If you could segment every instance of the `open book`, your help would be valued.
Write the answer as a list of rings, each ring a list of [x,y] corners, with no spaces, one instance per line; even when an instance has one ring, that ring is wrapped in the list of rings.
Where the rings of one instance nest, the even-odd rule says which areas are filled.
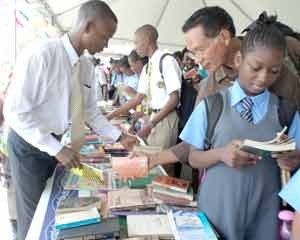
[[[271,152],[279,152],[294,151],[296,148],[296,144],[294,140],[289,138],[284,135],[285,130],[286,132],[286,126],[281,132],[277,134],[276,138],[273,139],[269,141],[263,142],[256,141],[250,140],[247,139],[243,141],[242,145],[240,146],[241,150],[251,153],[257,154],[262,156]]]

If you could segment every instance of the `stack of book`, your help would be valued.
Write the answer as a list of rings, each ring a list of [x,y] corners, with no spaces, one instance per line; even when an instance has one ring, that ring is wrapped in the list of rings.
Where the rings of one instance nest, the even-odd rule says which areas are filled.
[[[83,206],[83,210],[79,210],[80,208],[79,206],[76,210],[72,205],[73,211],[65,210],[66,212],[60,213],[56,212],[55,221],[55,228],[59,230],[71,228],[98,223],[100,222],[100,215],[98,211],[97,207],[93,207],[89,208],[89,206]]]
[[[192,206],[194,205],[193,198],[193,191],[188,181],[168,176],[156,176],[153,180],[151,185],[149,185],[150,192],[152,193],[152,196],[155,201],[159,203],[163,203],[173,205]]]

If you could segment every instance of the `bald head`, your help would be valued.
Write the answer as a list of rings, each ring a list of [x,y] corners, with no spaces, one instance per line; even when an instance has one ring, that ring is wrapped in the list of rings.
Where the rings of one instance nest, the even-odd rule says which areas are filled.
[[[142,26],[136,30],[135,34],[137,34],[141,35],[146,38],[151,42],[156,42],[158,39],[158,34],[157,29],[153,26],[149,24],[147,24]]]
[[[91,0],[86,2],[80,7],[77,20],[77,24],[78,24],[84,21],[89,21],[95,19],[101,19],[102,21],[109,20],[114,22],[117,24],[118,21],[116,16],[111,9],[105,2],[97,0]]]

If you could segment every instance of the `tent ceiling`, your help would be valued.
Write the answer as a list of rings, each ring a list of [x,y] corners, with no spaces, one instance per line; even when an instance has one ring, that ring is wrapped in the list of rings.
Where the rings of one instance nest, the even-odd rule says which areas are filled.
[[[277,0],[256,0],[252,1],[246,0],[158,0],[106,0],[116,14],[119,20],[118,29],[111,43],[112,46],[119,44],[129,43],[128,47],[132,47],[133,32],[140,26],[147,23],[152,24],[157,27],[159,34],[159,41],[162,45],[171,49],[182,48],[184,45],[183,35],[181,31],[181,27],[184,22],[195,10],[205,6],[212,6],[217,5],[226,9],[233,17],[238,33],[254,19],[264,10],[271,14],[278,14],[279,20],[291,26],[296,30],[300,30],[299,23],[299,16],[300,0],[289,0],[288,2]],[[42,2],[48,6],[55,19],[62,27],[66,31],[71,27],[76,18],[77,12],[80,6],[85,0],[29,0],[29,2]]]

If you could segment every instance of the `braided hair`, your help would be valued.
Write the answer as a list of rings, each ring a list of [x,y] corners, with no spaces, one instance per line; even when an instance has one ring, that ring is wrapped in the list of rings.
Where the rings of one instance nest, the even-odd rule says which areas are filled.
[[[277,23],[277,16],[268,16],[266,12],[261,13],[258,18],[258,19],[245,29],[243,32],[247,32],[242,42],[241,49],[242,56],[245,56],[246,53],[252,51],[257,47],[274,48],[280,50],[285,54],[286,50],[286,41],[284,36],[278,28]]]

